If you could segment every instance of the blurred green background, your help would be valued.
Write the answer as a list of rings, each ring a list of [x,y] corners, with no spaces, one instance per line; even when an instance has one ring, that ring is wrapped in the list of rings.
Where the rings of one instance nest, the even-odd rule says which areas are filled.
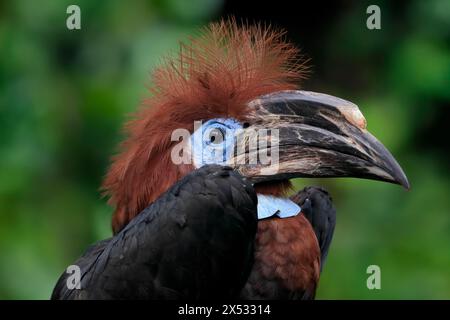
[[[409,177],[412,187],[409,193],[397,186],[378,182],[352,179],[298,180],[296,185],[321,184],[330,190],[338,210],[337,227],[317,297],[324,299],[353,299],[450,298],[450,148],[448,131],[450,118],[450,1],[353,1],[319,2],[295,8],[282,1],[254,4],[214,0],[52,1],[21,1],[0,1],[0,299],[47,299],[60,273],[81,254],[88,244],[109,236],[111,209],[98,191],[110,157],[121,139],[120,125],[148,94],[146,87],[151,84],[150,72],[162,57],[201,25],[231,14],[252,21],[265,21],[287,29],[289,38],[299,44],[305,54],[311,58],[314,72],[302,88],[333,94],[357,103],[366,116],[369,130],[383,142],[396,157]],[[381,7],[382,29],[373,31],[366,29],[366,9],[369,4],[377,4]],[[69,31],[66,27],[66,7],[77,3],[81,8],[81,31]],[[381,267],[382,290],[368,290],[366,268],[373,263]]]

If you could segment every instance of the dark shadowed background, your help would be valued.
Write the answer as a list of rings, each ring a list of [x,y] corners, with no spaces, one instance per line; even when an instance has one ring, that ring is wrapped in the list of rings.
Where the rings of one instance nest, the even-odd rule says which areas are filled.
[[[161,58],[204,24],[231,15],[248,20],[269,23],[287,30],[289,39],[296,42],[311,60],[313,72],[302,88],[336,95],[357,103],[367,119],[369,130],[391,150],[408,175],[412,187],[409,193],[397,186],[378,182],[352,179],[297,180],[295,185],[322,184],[330,190],[338,210],[337,227],[317,296],[324,299],[337,298],[352,299],[450,298],[450,147],[448,134],[450,117],[450,0],[312,2],[294,6],[295,1],[249,2],[212,0],[54,1],[4,1],[0,2],[0,299],[47,299],[61,272],[83,252],[87,245],[110,235],[110,219],[112,211],[98,191],[102,177],[121,137],[120,126],[149,94],[145,86],[151,85],[150,72]],[[69,31],[66,27],[66,7],[77,3],[81,9],[81,31]],[[381,267],[381,290],[368,291],[366,268],[373,263]],[[381,30],[368,30],[366,8],[371,3],[381,7]]]

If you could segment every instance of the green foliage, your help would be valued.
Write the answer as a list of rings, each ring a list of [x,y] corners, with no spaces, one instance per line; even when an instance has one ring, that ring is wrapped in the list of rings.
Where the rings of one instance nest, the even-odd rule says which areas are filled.
[[[121,135],[120,126],[148,94],[146,86],[150,85],[149,71],[170,51],[177,48],[177,42],[217,15],[222,5],[219,0],[171,1],[77,1],[82,9],[82,30],[69,32],[65,27],[66,9],[72,1],[20,1],[0,2],[0,299],[47,299],[59,274],[91,243],[109,236],[111,210],[99,191],[101,180]],[[352,179],[298,180],[295,185],[321,184],[329,188],[338,208],[338,224],[317,298],[450,298],[450,179],[446,120],[442,115],[449,115],[450,89],[450,2],[443,0],[423,1],[415,0],[399,18],[387,2],[381,2],[382,30],[370,31],[365,28],[365,6],[355,2],[331,25],[321,39],[326,53],[320,62],[313,57],[313,63],[330,72],[323,80],[317,78],[316,91],[328,91],[358,103],[368,122],[368,127],[393,153],[405,169],[413,188],[408,192],[394,185]],[[382,274],[382,291],[366,289],[366,267],[371,264],[380,265]],[[340,65],[353,67],[344,70]]]

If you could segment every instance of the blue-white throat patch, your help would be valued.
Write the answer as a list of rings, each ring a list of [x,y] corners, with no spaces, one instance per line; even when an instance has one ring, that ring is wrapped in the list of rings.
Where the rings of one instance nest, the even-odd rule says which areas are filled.
[[[259,220],[267,218],[274,216],[281,218],[285,218],[292,217],[298,215],[301,211],[301,207],[289,199],[287,198],[282,198],[269,195],[257,194],[258,199],[257,212]]]

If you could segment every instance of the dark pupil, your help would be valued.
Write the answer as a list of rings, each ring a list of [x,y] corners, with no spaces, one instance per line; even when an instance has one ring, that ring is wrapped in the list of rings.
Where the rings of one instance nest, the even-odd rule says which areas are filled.
[[[221,143],[221,142],[223,135],[222,131],[219,129],[215,129],[211,131],[210,138],[210,142],[213,143]]]

